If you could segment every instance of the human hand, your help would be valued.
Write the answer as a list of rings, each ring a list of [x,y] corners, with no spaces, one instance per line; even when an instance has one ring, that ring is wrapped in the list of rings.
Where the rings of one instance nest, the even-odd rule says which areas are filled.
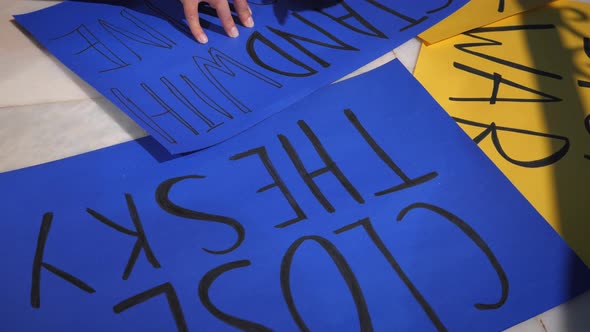
[[[208,38],[200,25],[199,18],[198,6],[200,2],[205,2],[215,9],[220,20],[228,36],[235,38],[240,34],[232,18],[231,12],[227,0],[181,0],[184,8],[184,13],[190,29],[197,41],[203,44],[208,43]],[[233,4],[240,20],[243,25],[249,28],[253,27],[254,23],[252,17],[252,13],[246,0],[234,0]]]

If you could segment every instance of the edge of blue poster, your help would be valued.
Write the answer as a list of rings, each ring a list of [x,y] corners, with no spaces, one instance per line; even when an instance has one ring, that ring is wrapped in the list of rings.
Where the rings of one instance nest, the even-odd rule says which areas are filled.
[[[463,6],[468,0],[425,0],[417,1],[371,0],[322,1],[314,0],[270,1],[249,1],[256,24],[252,30],[238,25],[241,37],[233,39],[226,36],[213,9],[203,3],[200,9],[200,19],[211,40],[204,46],[195,41],[185,21],[181,2],[168,0],[90,0],[85,1],[69,1],[32,13],[15,16],[16,20],[59,60],[124,112],[173,154],[189,152],[206,148],[235,136],[307,95],[357,69],[414,37]]]
[[[322,89],[238,136],[204,151],[160,162],[149,150],[160,145],[150,137],[42,165],[0,174],[0,250],[2,261],[2,330],[38,331],[500,331],[562,303],[589,289],[590,271],[559,236],[398,61],[394,61],[368,73]]]

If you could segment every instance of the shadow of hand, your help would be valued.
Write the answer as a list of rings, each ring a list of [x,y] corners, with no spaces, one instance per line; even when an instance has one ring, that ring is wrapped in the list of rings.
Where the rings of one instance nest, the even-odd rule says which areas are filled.
[[[276,0],[274,7],[274,12],[280,24],[284,24],[286,21],[289,12],[296,12],[313,10],[317,10],[330,7],[336,5],[343,0]]]

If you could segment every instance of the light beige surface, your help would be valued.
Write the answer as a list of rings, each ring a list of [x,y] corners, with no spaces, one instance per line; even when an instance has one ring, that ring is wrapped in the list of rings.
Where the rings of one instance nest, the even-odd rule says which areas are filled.
[[[59,159],[123,142],[146,135],[144,131],[113,105],[37,45],[32,38],[25,35],[12,21],[11,14],[24,13],[45,7],[56,2],[40,0],[0,0],[0,172],[16,169]],[[590,292],[576,299],[510,329],[509,332],[590,332]],[[412,40],[352,74],[357,74],[384,64],[397,56],[409,70],[413,71],[420,46],[418,40]]]
[[[59,3],[55,1],[37,0],[0,0],[0,66],[0,107],[34,104],[57,101],[86,99],[100,96],[95,90],[63,66],[54,58],[48,55],[47,51],[37,46],[36,41],[31,37],[14,22],[12,15],[30,12],[44,8]]]

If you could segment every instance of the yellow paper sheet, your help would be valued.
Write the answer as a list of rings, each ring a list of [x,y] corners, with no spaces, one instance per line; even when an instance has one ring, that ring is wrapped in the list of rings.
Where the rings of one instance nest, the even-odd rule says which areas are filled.
[[[428,44],[433,44],[445,39],[455,36],[469,30],[487,25],[508,17],[522,12],[548,3],[555,0],[471,0],[463,7],[447,18],[421,34],[419,37]]]
[[[425,87],[524,195],[578,253],[586,263],[590,266],[590,38],[590,4],[562,0],[533,11],[517,15],[493,24],[427,47],[422,47],[415,74]]]

